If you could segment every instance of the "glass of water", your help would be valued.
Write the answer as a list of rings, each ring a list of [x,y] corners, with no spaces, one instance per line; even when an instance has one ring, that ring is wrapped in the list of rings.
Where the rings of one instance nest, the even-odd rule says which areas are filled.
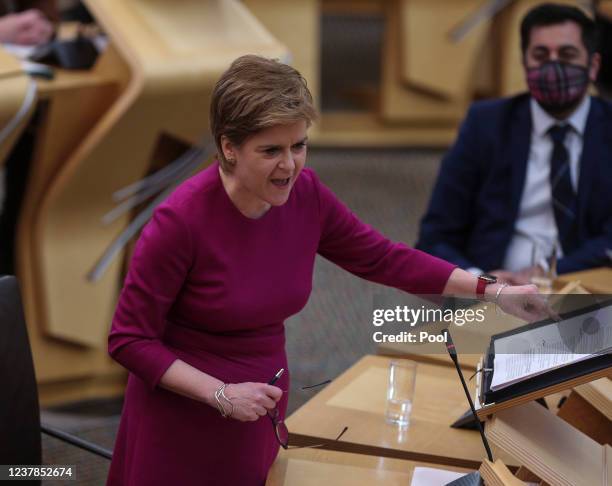
[[[386,423],[397,425],[401,428],[407,428],[409,424],[415,389],[417,365],[414,361],[406,360],[391,360],[389,370],[389,380],[387,394],[386,419]]]

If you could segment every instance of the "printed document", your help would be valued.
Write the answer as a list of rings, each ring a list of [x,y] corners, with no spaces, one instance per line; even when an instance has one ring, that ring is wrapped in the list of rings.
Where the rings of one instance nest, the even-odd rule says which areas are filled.
[[[494,340],[494,370],[490,389],[495,391],[557,368],[590,358],[595,355],[612,352],[612,305],[604,307],[557,322]]]

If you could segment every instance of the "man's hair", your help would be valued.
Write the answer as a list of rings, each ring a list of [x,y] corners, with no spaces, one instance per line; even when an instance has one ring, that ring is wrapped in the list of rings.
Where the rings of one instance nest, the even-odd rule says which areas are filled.
[[[582,41],[589,55],[590,56],[597,51],[597,33],[596,26],[593,20],[586,15],[582,10],[574,6],[551,3],[545,3],[535,7],[528,12],[522,20],[520,29],[521,37],[521,46],[523,57],[529,45],[531,32],[534,27],[547,26],[564,23],[569,21],[574,22],[581,28],[581,33]]]
[[[305,80],[296,69],[278,61],[254,55],[245,55],[235,60],[218,81],[213,90],[210,108],[210,126],[218,152],[219,162],[223,171],[232,171],[233,165],[226,160],[221,147],[221,136],[226,136],[232,144],[239,146],[249,137],[266,128],[303,121],[309,126],[316,118],[316,111],[314,107],[312,97]]]

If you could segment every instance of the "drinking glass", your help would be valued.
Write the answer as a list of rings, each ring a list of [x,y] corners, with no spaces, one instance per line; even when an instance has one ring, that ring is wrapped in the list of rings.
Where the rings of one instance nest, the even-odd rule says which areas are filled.
[[[415,389],[417,365],[414,361],[406,360],[391,360],[389,370],[389,378],[387,394],[386,419],[386,423],[397,425],[401,428],[407,428],[409,425],[411,412]]]

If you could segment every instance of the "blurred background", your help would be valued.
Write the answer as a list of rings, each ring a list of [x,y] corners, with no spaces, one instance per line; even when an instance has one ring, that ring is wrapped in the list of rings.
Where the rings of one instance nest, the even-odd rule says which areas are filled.
[[[443,154],[453,140],[469,104],[477,99],[511,95],[525,90],[520,54],[519,22],[526,11],[540,2],[533,0],[177,0],[57,0],[31,5],[43,10],[55,27],[54,42],[24,47],[8,41],[0,51],[0,128],[0,161],[4,182],[0,187],[3,211],[12,214],[0,241],[2,257],[0,273],[17,275],[35,370],[42,421],[111,449],[119,419],[127,373],[107,356],[106,337],[133,243],[151,211],[179,182],[210,162],[213,150],[208,139],[208,102],[214,82],[237,56],[254,52],[290,63],[305,76],[320,111],[320,119],[311,130],[308,163],[328,186],[362,219],[393,239],[413,245]],[[303,312],[287,321],[287,347],[293,383],[289,414],[313,394],[298,388],[335,377],[366,353],[374,351],[368,319],[376,286],[353,277],[324,260],[318,258],[312,297]],[[109,463],[44,435],[42,460],[48,464],[79,464],[79,484],[104,484]],[[569,2],[595,13],[604,27],[612,16],[612,2]],[[610,93],[609,48],[608,41],[598,91],[604,95]],[[4,2],[8,13],[20,2]]]

